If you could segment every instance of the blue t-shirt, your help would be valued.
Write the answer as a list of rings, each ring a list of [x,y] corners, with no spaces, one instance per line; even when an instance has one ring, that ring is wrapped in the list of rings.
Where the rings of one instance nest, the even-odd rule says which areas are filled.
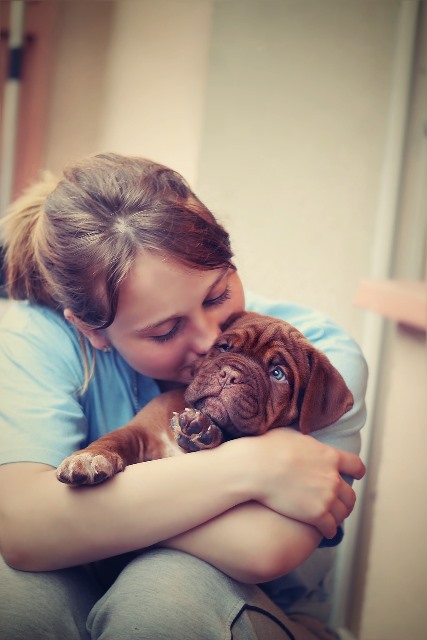
[[[82,393],[84,373],[80,341],[75,328],[60,315],[48,309],[23,302],[11,302],[0,323],[0,464],[15,462],[37,462],[56,466],[66,457],[106,433],[127,423],[143,405],[160,392],[156,382],[134,371],[114,349],[109,354],[97,350],[95,370],[86,392]],[[299,329],[314,346],[324,352],[343,377],[354,396],[354,407],[336,423],[312,434],[317,439],[337,448],[355,453],[360,452],[360,431],[366,418],[364,400],[367,378],[366,363],[359,348],[350,335],[341,329],[322,313],[290,302],[273,302],[246,292],[246,309],[281,318]],[[330,568],[332,549],[320,548],[293,573],[261,586],[287,612],[295,611],[309,613],[320,619],[326,619],[328,611],[328,586],[327,575]]]

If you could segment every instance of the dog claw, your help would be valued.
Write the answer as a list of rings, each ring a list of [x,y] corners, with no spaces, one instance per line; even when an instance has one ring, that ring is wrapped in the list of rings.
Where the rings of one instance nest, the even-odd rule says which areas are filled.
[[[203,444],[207,446],[212,445],[212,444],[217,436],[216,430],[219,428],[213,425],[211,423],[205,433],[199,436],[198,441]]]
[[[79,453],[73,454],[64,460],[59,466],[56,471],[56,477],[61,482],[72,486],[91,485],[98,484],[112,477],[117,473],[124,470],[125,464],[119,455],[108,451],[104,454],[96,454],[89,451],[83,451]]]
[[[223,435],[221,429],[211,421],[208,415],[192,408],[187,408],[180,414],[174,413],[171,420],[171,427],[178,445],[183,449],[189,452],[213,448],[219,445],[223,440]]]

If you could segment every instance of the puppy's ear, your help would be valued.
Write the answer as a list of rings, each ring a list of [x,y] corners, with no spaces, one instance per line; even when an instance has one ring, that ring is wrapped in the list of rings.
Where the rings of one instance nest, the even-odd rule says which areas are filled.
[[[313,349],[310,358],[310,376],[305,391],[300,409],[299,420],[299,428],[302,433],[307,434],[332,424],[337,421],[340,417],[352,408],[354,401],[353,396],[341,375],[322,352]]]

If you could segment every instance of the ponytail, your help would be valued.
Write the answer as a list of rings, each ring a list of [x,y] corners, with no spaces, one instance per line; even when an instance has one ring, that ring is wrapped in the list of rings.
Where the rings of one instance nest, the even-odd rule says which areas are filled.
[[[49,172],[45,170],[40,181],[33,184],[16,200],[9,207],[5,216],[0,222],[2,233],[2,239],[5,249],[5,261],[7,290],[9,297],[19,300],[27,300],[33,303],[43,304],[57,310],[59,306],[51,295],[48,280],[45,276],[46,268],[42,258],[44,242],[43,221],[45,214],[45,204],[47,197],[53,192],[59,181]],[[86,391],[94,370],[95,360],[95,354],[91,347],[87,344],[83,335],[79,330],[78,335],[83,358],[84,380],[81,391]],[[88,357],[88,348],[92,355],[91,364]]]
[[[46,198],[56,186],[57,181],[52,174],[45,172],[41,180],[30,187],[24,194],[11,204],[5,216],[1,221],[2,231],[2,238],[5,249],[5,259],[6,279],[8,295],[12,298],[20,300],[29,300],[30,302],[44,304],[50,307],[57,307],[49,292],[49,287],[44,275],[45,269],[39,258],[39,244],[43,234],[41,227],[44,215],[44,206]]]

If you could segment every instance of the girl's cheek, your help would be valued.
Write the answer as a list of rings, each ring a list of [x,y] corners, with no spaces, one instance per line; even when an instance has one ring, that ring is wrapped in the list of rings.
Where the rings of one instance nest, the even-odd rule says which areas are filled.
[[[184,360],[184,351],[181,349],[177,349],[176,346],[169,343],[164,343],[150,354],[149,358],[141,357],[140,361],[143,366],[149,362],[150,368],[165,369],[173,368]]]

